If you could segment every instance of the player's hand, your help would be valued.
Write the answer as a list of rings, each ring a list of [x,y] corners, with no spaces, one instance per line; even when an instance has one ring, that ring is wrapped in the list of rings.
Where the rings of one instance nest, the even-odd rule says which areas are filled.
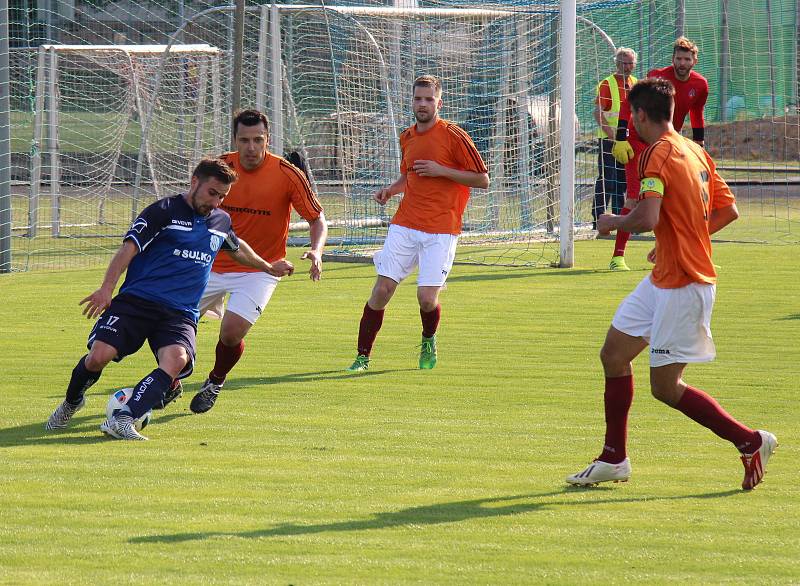
[[[111,302],[112,295],[102,288],[97,290],[79,302],[79,305],[85,305],[82,312],[88,319],[93,319],[99,316],[107,309]]]
[[[628,141],[624,140],[625,141],[615,141],[615,142],[612,148],[612,154],[617,161],[622,164],[626,164],[634,157],[634,153],[633,149]]]
[[[294,267],[292,263],[284,259],[281,259],[271,264],[271,269],[266,272],[276,277],[291,276],[294,271]]]
[[[599,234],[604,235],[610,234],[613,231],[617,229],[615,224],[617,216],[610,214],[601,214],[597,219],[597,230]]]
[[[392,195],[387,187],[385,187],[376,192],[373,196],[374,200],[381,205],[385,205],[387,201],[391,198]]]
[[[435,161],[429,160],[415,160],[412,166],[412,169],[417,175],[425,177],[435,177],[442,176],[443,174],[444,167]]]
[[[309,250],[302,255],[301,259],[311,261],[311,266],[309,270],[309,275],[312,281],[319,281],[321,277],[322,267],[322,261],[320,253],[313,250]]]
[[[656,262],[656,247],[653,247],[648,253],[646,259],[651,263],[655,264]]]

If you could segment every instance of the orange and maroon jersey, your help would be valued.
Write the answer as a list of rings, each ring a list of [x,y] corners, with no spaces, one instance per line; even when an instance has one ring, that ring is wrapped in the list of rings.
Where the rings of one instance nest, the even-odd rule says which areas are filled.
[[[231,152],[221,157],[236,170],[239,177],[220,206],[231,216],[236,234],[245,241],[262,257],[270,263],[285,257],[291,208],[295,209],[303,218],[310,222],[318,218],[322,212],[322,207],[312,190],[304,173],[281,157],[268,153],[260,166],[251,171],[244,169],[239,162],[239,152]],[[258,269],[244,266],[237,263],[227,255],[218,255],[211,270],[218,273],[237,272],[258,272]]]
[[[678,288],[694,282],[708,284],[716,283],[716,274],[711,257],[711,241],[708,229],[708,220],[712,211],[730,206],[735,202],[734,196],[725,181],[718,174],[714,162],[701,146],[671,130],[650,146],[642,153],[639,163],[639,173],[641,180],[641,198],[660,197],[662,201],[658,223],[654,229],[656,240],[656,262],[651,277],[654,284],[662,288]]]
[[[687,114],[689,114],[692,128],[705,128],[704,111],[709,91],[708,83],[705,77],[693,70],[690,73],[689,78],[685,81],[678,80],[675,75],[674,66],[669,66],[648,71],[647,77],[653,77],[669,80],[675,89],[674,100],[675,104],[672,122],[677,132],[681,132]],[[626,99],[621,108],[620,118],[630,122],[630,106]],[[633,124],[628,124],[629,136],[635,137],[636,140],[640,140]]]
[[[487,169],[473,142],[467,133],[455,124],[440,119],[433,127],[424,132],[418,132],[415,125],[404,131],[399,138],[402,153],[401,173],[406,175],[406,185],[403,197],[396,213],[392,219],[392,223],[429,233],[440,234],[459,234],[461,230],[462,216],[469,198],[470,188],[444,177],[422,177],[413,172],[413,163],[418,160],[432,160],[446,167],[486,174]]]

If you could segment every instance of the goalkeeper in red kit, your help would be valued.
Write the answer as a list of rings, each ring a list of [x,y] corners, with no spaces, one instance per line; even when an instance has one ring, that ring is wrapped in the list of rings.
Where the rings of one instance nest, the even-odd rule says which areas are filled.
[[[672,64],[666,67],[650,70],[646,77],[666,79],[672,84],[675,90],[672,124],[677,132],[681,131],[688,112],[692,129],[692,138],[699,146],[704,146],[704,109],[708,96],[708,82],[703,76],[693,70],[698,60],[698,49],[695,43],[684,37],[680,37],[674,42]],[[620,215],[625,215],[635,207],[640,185],[637,170],[640,154],[647,148],[630,123],[630,107],[626,102],[621,107],[615,143],[612,150],[614,157],[625,166],[627,193],[625,203]],[[630,233],[620,230],[617,233],[610,269],[624,271],[629,270],[624,259],[625,250]]]

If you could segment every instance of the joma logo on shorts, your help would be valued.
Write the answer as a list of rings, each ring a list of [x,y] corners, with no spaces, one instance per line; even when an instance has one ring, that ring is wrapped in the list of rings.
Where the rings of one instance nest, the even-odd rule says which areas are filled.
[[[652,354],[663,354],[667,355],[670,354],[670,350],[666,349],[652,348],[651,351]]]

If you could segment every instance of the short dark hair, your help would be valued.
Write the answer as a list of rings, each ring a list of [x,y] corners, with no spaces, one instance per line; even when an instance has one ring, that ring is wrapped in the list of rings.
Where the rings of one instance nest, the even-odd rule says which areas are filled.
[[[220,158],[203,158],[198,164],[192,173],[192,177],[195,177],[202,183],[211,178],[213,178],[227,185],[233,184],[238,178],[234,169]]]
[[[427,74],[418,77],[415,79],[412,87],[412,91],[417,87],[429,87],[433,88],[436,94],[441,94],[442,88],[440,80],[435,76]]]
[[[672,84],[667,80],[659,78],[647,78],[636,83],[630,91],[627,97],[631,110],[644,110],[649,119],[655,122],[662,122],[671,120],[675,90]]]
[[[269,136],[270,128],[268,118],[264,113],[254,109],[246,109],[237,112],[233,118],[232,127],[233,136],[236,137],[239,123],[245,126],[255,126],[262,122]]]

